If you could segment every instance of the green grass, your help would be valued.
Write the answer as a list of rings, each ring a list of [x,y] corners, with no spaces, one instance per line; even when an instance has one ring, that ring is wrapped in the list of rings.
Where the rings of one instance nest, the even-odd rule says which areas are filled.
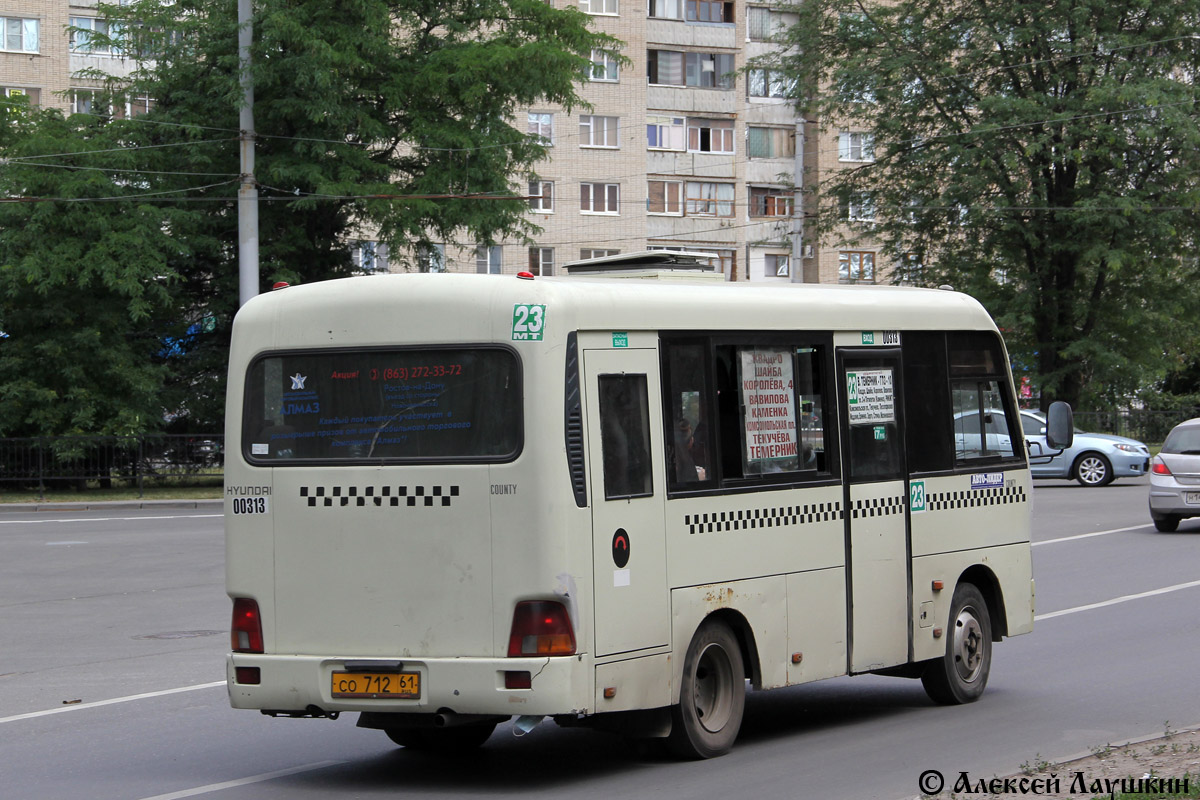
[[[0,504],[13,503],[51,503],[156,500],[187,500],[218,499],[222,497],[222,477],[217,476],[190,476],[178,480],[162,479],[147,481],[140,496],[136,482],[112,481],[112,488],[101,488],[96,480],[88,482],[84,488],[48,488],[43,495],[35,489],[20,488],[14,489],[0,484]]]

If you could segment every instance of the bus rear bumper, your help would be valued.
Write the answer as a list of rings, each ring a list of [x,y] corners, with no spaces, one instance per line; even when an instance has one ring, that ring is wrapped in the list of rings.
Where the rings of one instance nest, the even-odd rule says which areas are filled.
[[[449,711],[459,714],[524,715],[590,714],[593,692],[590,665],[584,656],[532,658],[446,658],[400,659],[272,655],[227,653],[227,683],[231,707],[299,715],[324,715],[330,712],[435,713]],[[335,674],[349,669],[361,673],[384,674],[397,671],[419,674],[419,697],[334,697]],[[506,689],[506,673],[528,673],[529,689]],[[254,680],[253,668],[257,668],[257,684],[239,682],[239,668],[245,680]]]

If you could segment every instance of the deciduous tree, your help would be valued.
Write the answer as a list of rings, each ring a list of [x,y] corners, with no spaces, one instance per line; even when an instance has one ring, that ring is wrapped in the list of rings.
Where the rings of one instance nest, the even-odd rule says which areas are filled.
[[[875,159],[837,172],[817,190],[821,228],[828,236],[844,225],[848,200],[867,197],[876,207],[875,222],[842,229],[880,243],[895,262],[897,278],[926,286],[948,283],[981,299],[1005,329],[1018,369],[1027,369],[1041,389],[1043,405],[1056,398],[1077,404],[1126,396],[1164,371],[1173,354],[1195,342],[1192,320],[1197,310],[1196,237],[1200,196],[1200,128],[1197,124],[1196,85],[1200,0],[1070,0],[995,2],[991,0],[808,0],[795,8],[801,19],[783,37],[793,47],[781,62],[798,81],[801,111],[820,121],[824,132],[816,148],[836,150],[839,131],[858,131],[873,137]]]

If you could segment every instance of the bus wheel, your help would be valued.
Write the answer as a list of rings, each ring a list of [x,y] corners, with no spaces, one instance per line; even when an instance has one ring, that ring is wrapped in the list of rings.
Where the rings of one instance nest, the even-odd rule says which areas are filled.
[[[667,742],[669,749],[678,756],[686,758],[712,758],[729,752],[738,734],[743,715],[745,696],[745,674],[741,651],[735,636],[725,624],[710,621],[703,624],[690,644],[684,661],[679,704],[672,708],[672,729]]]
[[[497,723],[477,723],[444,728],[423,727],[419,728],[396,728],[384,729],[387,736],[396,744],[408,749],[444,752],[459,752],[472,750],[481,746],[493,733]]]
[[[973,702],[981,696],[986,686],[990,670],[992,651],[992,634],[989,613],[982,595],[972,583],[960,583],[955,591],[950,612],[945,654],[940,658],[929,661],[922,675],[922,683],[929,697],[938,703],[949,705]]]

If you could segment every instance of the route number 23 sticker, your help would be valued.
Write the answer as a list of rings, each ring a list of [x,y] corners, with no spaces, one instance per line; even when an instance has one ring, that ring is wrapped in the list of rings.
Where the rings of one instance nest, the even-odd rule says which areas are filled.
[[[516,304],[513,311],[512,332],[512,341],[542,341],[544,332],[546,309],[545,305],[535,304]]]

